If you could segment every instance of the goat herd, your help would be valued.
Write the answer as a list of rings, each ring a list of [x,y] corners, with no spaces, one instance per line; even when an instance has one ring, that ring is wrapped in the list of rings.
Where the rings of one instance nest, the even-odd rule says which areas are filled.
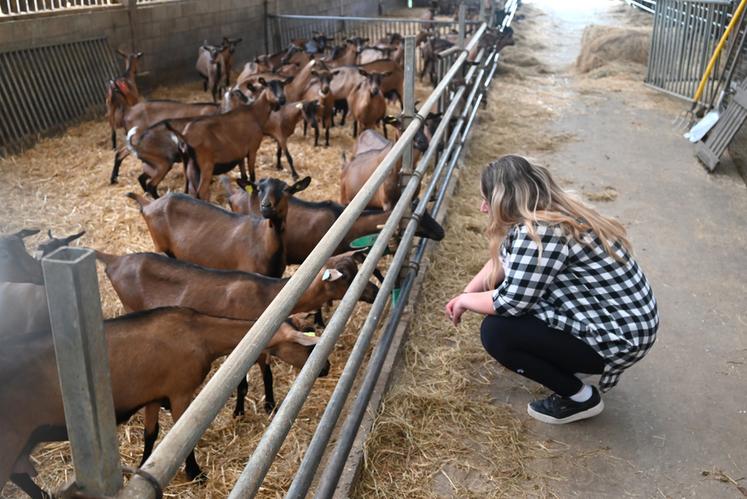
[[[128,314],[104,322],[117,424],[123,423],[144,407],[144,445],[142,463],[149,457],[159,431],[158,414],[161,407],[169,408],[175,421],[182,415],[216,359],[230,353],[289,279],[282,278],[288,264],[301,264],[394,144],[387,137],[386,124],[397,134],[401,127],[398,117],[387,116],[387,100],[401,102],[403,82],[403,37],[393,32],[370,46],[367,38],[350,37],[340,46],[331,46],[331,39],[318,32],[311,40],[294,40],[286,51],[257,57],[246,64],[230,87],[234,51],[241,39],[224,38],[221,46],[201,45],[196,65],[214,102],[198,104],[140,98],[135,78],[141,53],[124,54],[127,72],[109,83],[106,101],[113,148],[117,146],[116,129],[126,130],[125,145],[116,150],[111,182],[116,182],[121,161],[130,154],[142,162],[143,171],[137,180],[148,195],[128,194],[138,205],[157,252],[117,255],[95,252]],[[0,330],[5,339],[0,358],[0,488],[10,479],[31,497],[48,497],[34,482],[30,454],[39,443],[67,439],[66,430],[40,259],[27,252],[23,240],[37,230],[23,230],[0,238]],[[310,177],[299,179],[286,143],[301,119],[315,130],[314,145],[318,145],[321,126],[325,129],[325,145],[329,145],[329,130],[339,113],[342,126],[349,112],[357,138],[351,158],[341,169],[340,201],[308,202],[294,195],[310,186]],[[365,253],[349,250],[351,240],[378,231],[400,196],[399,168],[395,168],[293,309],[293,314],[315,312],[314,321],[322,325],[321,306],[344,296]],[[258,360],[265,385],[265,408],[269,414],[275,408],[269,359],[275,357],[300,368],[318,340],[304,315],[293,315],[277,330]],[[292,185],[275,178],[255,179],[256,152],[265,136],[277,142],[277,168],[284,153],[294,181]],[[211,178],[238,166],[241,173],[236,185],[222,176],[231,211],[210,203]],[[177,161],[184,165],[186,192],[159,196],[157,186]],[[425,73],[437,51],[453,43],[425,30],[418,38]],[[416,152],[425,150],[440,116],[429,114],[414,141]],[[439,240],[445,235],[441,226],[426,213],[419,223],[418,236]],[[504,46],[512,43],[510,33],[493,32],[480,45]],[[185,464],[189,479],[205,479],[192,451]],[[82,235],[59,239],[51,237],[40,249],[42,256]],[[234,416],[244,414],[245,380],[238,388]],[[379,289],[370,282],[360,299],[371,303]],[[383,136],[373,129],[381,123]]]

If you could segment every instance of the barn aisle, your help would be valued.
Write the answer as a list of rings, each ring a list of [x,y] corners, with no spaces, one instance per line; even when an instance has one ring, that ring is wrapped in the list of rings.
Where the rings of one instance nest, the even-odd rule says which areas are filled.
[[[536,0],[522,5],[523,18],[514,25],[518,45],[504,50],[502,73],[494,85],[488,107],[472,139],[470,153],[461,172],[459,196],[451,204],[447,237],[439,247],[421,298],[398,380],[388,396],[367,449],[367,470],[357,493],[364,497],[401,493],[422,497],[506,497],[555,495],[561,497],[742,497],[747,473],[747,310],[747,259],[744,230],[747,223],[747,188],[728,161],[715,174],[708,175],[670,122],[686,105],[643,86],[645,54],[639,53],[650,17],[632,11],[621,1],[560,2]],[[481,350],[478,317],[471,315],[456,329],[444,317],[443,306],[487,260],[478,186],[479,173],[486,162],[508,152],[523,155],[550,167],[558,179],[604,213],[618,217],[628,228],[637,256],[657,295],[662,320],[657,343],[647,358],[624,375],[619,386],[605,396],[606,412],[593,420],[559,427],[540,424],[526,416],[526,403],[544,393],[540,387],[501,369]],[[587,72],[581,73],[575,66],[585,26],[592,24],[607,25],[593,33],[597,37],[623,29],[625,42],[609,51],[587,52],[581,62]]]

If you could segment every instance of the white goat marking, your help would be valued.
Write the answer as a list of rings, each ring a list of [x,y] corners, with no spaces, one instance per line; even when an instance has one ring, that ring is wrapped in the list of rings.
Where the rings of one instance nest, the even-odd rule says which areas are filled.
[[[126,141],[127,147],[132,154],[137,158],[140,159],[138,155],[137,151],[133,146],[131,141],[133,136],[137,133],[138,126],[133,126],[128,132],[126,136]]]

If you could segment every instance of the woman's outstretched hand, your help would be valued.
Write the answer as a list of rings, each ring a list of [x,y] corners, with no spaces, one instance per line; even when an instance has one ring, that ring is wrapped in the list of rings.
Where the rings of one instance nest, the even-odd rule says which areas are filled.
[[[454,297],[446,304],[445,311],[448,319],[456,326],[460,323],[461,317],[466,310],[470,310],[477,313],[485,315],[495,315],[495,310],[493,306],[492,291],[483,291],[479,292],[468,292],[462,293]]]
[[[463,293],[454,297],[446,304],[445,311],[448,319],[457,327],[460,322],[461,318],[466,309],[462,299],[465,293]]]

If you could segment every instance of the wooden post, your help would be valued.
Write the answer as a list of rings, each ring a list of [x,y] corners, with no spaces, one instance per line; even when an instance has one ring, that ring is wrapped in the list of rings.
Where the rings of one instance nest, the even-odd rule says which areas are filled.
[[[76,485],[84,494],[93,496],[114,495],[122,484],[106,339],[104,335],[94,252],[90,249],[65,247],[58,250],[42,260],[42,265],[51,322],[57,366],[64,406],[66,424],[75,467]]]
[[[459,4],[458,19],[458,45],[462,50],[465,46],[465,26],[466,10],[466,6],[463,2]]]

